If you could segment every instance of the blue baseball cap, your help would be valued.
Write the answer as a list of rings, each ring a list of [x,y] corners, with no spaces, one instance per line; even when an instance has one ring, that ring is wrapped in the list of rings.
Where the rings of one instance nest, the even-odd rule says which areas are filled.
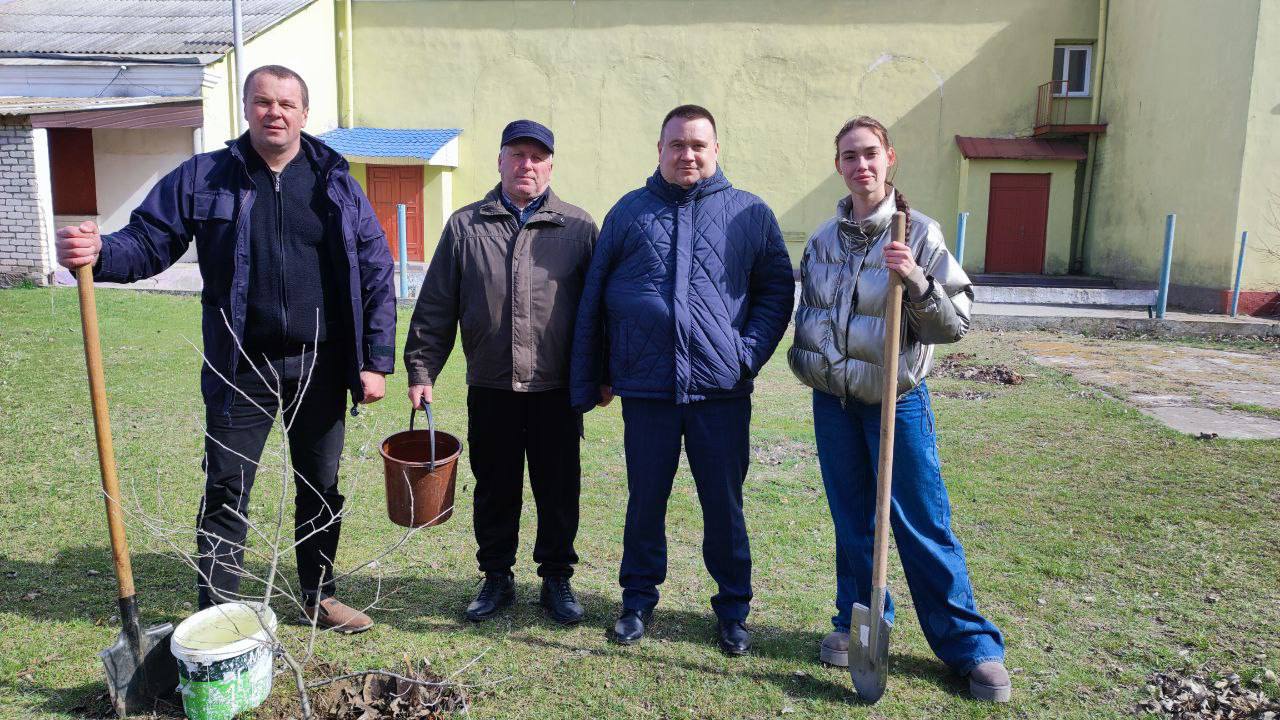
[[[533,140],[543,145],[549,152],[554,153],[554,135],[548,128],[537,122],[525,119],[521,119],[509,123],[504,129],[502,135],[501,145],[504,146],[523,139]]]

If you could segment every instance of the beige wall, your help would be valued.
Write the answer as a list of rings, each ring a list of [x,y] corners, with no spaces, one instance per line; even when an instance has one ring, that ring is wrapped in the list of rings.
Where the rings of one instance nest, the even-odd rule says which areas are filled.
[[[601,219],[618,197],[641,184],[655,167],[658,124],[667,110],[681,102],[703,103],[718,116],[724,170],[734,185],[760,194],[774,208],[794,249],[832,210],[845,189],[832,167],[832,136],[846,118],[861,113],[876,115],[889,126],[901,162],[897,180],[916,208],[939,219],[950,235],[957,209],[959,155],[953,135],[1006,136],[1031,134],[1037,86],[1050,78],[1055,38],[1094,38],[1098,13],[1097,1],[1003,0],[977,5],[943,2],[902,3],[895,1],[778,3],[759,1],[468,2],[419,0],[408,2],[356,2],[353,8],[356,125],[383,127],[463,127],[453,196],[458,206],[479,198],[497,178],[494,163],[500,130],[511,118],[528,117],[547,123],[557,133],[556,192]]]
[[[964,267],[971,273],[983,271],[985,264],[990,178],[992,173],[1047,173],[1051,175],[1046,241],[1044,274],[1064,274],[1068,271],[1076,180],[1077,162],[1071,161],[970,160],[965,191],[966,205],[962,210],[971,212],[967,222],[964,261]],[[955,219],[938,219],[948,237],[955,231]]]
[[[1250,236],[1242,283],[1244,290],[1280,291],[1280,3],[1271,0],[1261,3],[1256,46],[1253,58],[1253,70],[1240,189],[1239,216],[1236,231],[1237,243],[1240,231],[1249,230]]]
[[[193,134],[191,128],[155,128],[151,129],[93,129],[94,170],[97,193],[98,223],[106,232],[113,232],[127,224],[132,210],[139,205],[157,181],[193,154]]]
[[[1166,213],[1179,214],[1171,277],[1172,284],[1222,289],[1230,286],[1233,270],[1233,237],[1237,230],[1237,208],[1241,192],[1241,168],[1250,104],[1251,76],[1274,96],[1276,74],[1252,71],[1259,0],[1205,3],[1188,0],[1127,0],[1111,4],[1102,97],[1102,121],[1108,123],[1107,133],[1098,141],[1095,178],[1085,245],[1086,272],[1153,283],[1158,281]]]
[[[266,64],[281,64],[298,72],[307,83],[310,97],[310,109],[306,131],[317,135],[337,127],[337,80],[334,35],[334,2],[330,0],[318,0],[245,43],[245,72]],[[215,150],[237,134],[234,129],[236,117],[242,113],[242,105],[234,99],[234,67],[229,55],[208,68],[215,82],[204,91],[204,141],[206,150]]]

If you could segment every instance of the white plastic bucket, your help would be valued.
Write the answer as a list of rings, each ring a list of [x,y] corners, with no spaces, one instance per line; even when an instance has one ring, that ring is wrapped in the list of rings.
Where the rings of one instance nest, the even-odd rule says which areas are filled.
[[[202,610],[183,621],[173,633],[170,643],[171,651],[178,664],[179,686],[185,713],[192,720],[228,720],[261,704],[271,691],[273,658],[268,630],[275,632],[276,617],[270,608],[242,603],[226,603]],[[256,616],[258,607],[263,611],[263,622]]]

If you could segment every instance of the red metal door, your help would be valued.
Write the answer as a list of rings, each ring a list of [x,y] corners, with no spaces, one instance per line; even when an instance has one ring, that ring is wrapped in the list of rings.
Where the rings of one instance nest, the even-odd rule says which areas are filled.
[[[994,173],[990,177],[990,187],[986,247],[985,272],[1031,273],[1041,274],[1044,267],[1050,184],[1050,174]]]
[[[393,258],[399,261],[397,219],[397,204],[406,204],[406,240],[408,260],[418,262],[426,261],[424,256],[422,208],[423,170],[421,166],[368,165],[366,175],[367,193],[386,236]]]

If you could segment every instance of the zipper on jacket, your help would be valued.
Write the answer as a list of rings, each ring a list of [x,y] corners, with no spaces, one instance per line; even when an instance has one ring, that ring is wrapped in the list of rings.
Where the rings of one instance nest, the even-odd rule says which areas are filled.
[[[289,335],[288,328],[289,316],[285,280],[287,275],[285,266],[286,254],[284,234],[283,203],[281,188],[281,182],[283,171],[278,172],[270,170],[273,182],[277,217],[276,227],[278,248],[280,253],[279,293],[282,312],[281,344],[286,341]]]

